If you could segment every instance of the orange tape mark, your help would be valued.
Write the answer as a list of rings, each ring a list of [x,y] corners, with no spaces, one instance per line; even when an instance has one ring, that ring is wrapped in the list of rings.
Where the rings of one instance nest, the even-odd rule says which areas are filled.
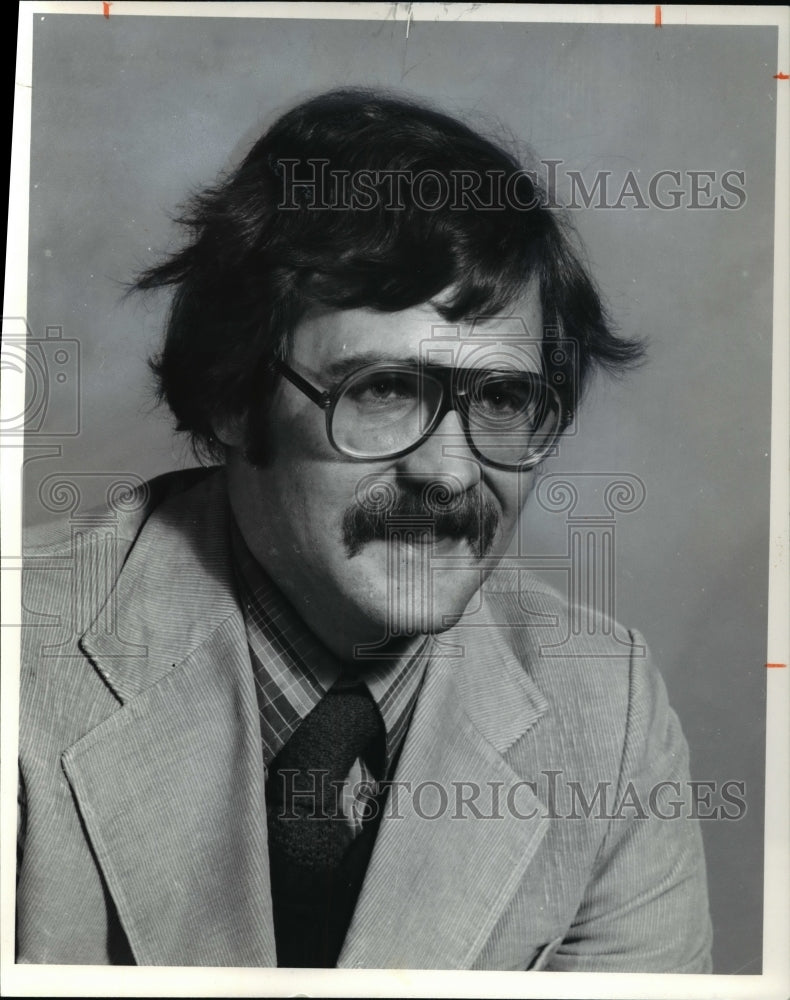
[[[790,75],[781,72],[776,74],[775,74],[773,78],[779,80],[786,80],[790,79]]]
[[[662,14],[660,5],[655,5],[655,11],[654,26],[658,27],[662,27]]]
[[[786,668],[787,665],[784,663],[766,663],[766,668]]]
[[[105,18],[109,19],[110,15],[110,8],[112,5],[112,0],[108,1],[109,0],[103,0],[103,14]]]

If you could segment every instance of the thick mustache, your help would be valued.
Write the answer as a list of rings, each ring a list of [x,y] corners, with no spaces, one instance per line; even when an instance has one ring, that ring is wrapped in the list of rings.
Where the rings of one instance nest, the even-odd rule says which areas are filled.
[[[387,539],[395,532],[400,535],[410,527],[409,520],[413,521],[413,528],[421,532],[431,531],[434,538],[446,537],[466,540],[474,556],[483,557],[492,547],[499,524],[499,511],[491,500],[483,499],[479,488],[458,493],[443,483],[433,483],[419,491],[397,487],[389,481],[379,480],[372,484],[367,484],[364,493],[358,492],[357,501],[344,512],[342,524],[344,546],[350,558],[358,554],[368,542]]]

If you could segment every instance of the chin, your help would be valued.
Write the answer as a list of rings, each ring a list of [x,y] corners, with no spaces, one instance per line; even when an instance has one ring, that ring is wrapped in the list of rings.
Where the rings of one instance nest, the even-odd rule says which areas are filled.
[[[483,575],[465,540],[453,540],[447,551],[435,553],[440,557],[450,555],[458,559],[457,569],[431,567],[432,548],[424,546],[392,546],[379,541],[367,543],[360,553],[348,559],[346,566],[355,568],[353,586],[347,593],[348,601],[368,624],[359,632],[375,633],[377,643],[396,642],[421,635],[441,633],[452,627],[460,617],[483,581]]]
[[[367,612],[370,620],[376,623],[375,629],[382,641],[412,638],[418,635],[436,634],[446,631],[453,626],[462,615],[474,592],[479,586],[479,573],[474,578],[478,586],[471,588],[467,586],[450,594],[427,590],[419,587],[396,591],[394,587],[379,592],[375,601],[368,605]]]

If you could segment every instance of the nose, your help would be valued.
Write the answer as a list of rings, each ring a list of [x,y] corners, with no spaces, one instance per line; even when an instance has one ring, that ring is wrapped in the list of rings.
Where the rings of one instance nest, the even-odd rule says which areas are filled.
[[[429,437],[421,443],[419,447],[397,460],[398,471],[405,477],[418,483],[441,482],[454,494],[461,494],[478,484],[482,475],[479,461],[470,450],[457,412],[452,410],[447,413]]]

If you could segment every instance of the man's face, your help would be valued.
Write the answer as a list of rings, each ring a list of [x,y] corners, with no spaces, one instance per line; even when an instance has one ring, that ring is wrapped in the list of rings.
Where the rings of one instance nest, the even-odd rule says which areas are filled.
[[[360,462],[340,454],[328,441],[324,411],[285,378],[278,385],[270,412],[270,459],[264,467],[255,467],[245,459],[241,428],[220,426],[217,435],[229,446],[228,469],[230,498],[236,520],[249,549],[314,632],[341,658],[352,661],[356,645],[382,643],[395,654],[415,641],[418,635],[445,630],[461,613],[510,542],[534,474],[501,470],[484,465],[471,453],[455,410],[447,413],[433,433],[415,449],[399,458]],[[319,389],[332,389],[350,369],[376,363],[412,365],[419,361],[437,365],[539,373],[542,318],[537,292],[532,286],[506,318],[459,324],[459,338],[429,303],[391,314],[364,309],[332,311],[306,318],[294,332],[289,365]]]

